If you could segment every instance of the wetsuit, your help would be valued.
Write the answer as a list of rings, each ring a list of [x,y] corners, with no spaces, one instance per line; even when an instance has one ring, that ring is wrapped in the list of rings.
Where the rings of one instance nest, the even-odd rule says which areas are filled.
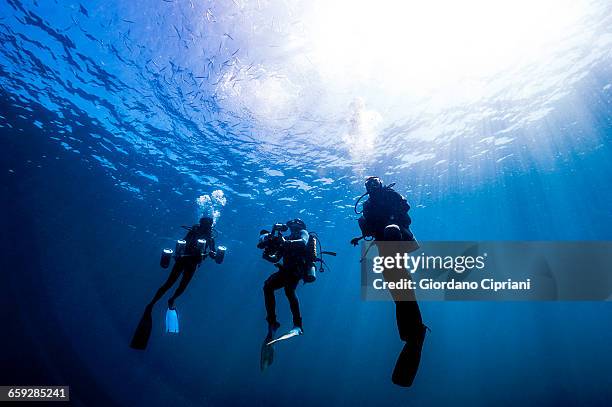
[[[409,228],[411,220],[408,214],[410,207],[405,198],[391,188],[385,187],[375,193],[370,194],[369,199],[364,203],[363,215],[359,220],[359,225],[364,236],[373,236],[376,242],[381,256],[394,256],[398,253],[406,252],[406,244],[400,242],[415,241],[414,237]],[[398,359],[393,375],[393,382],[406,387],[411,385],[417,372],[420,361],[421,351],[426,328],[422,321],[421,313],[413,290],[389,290],[396,305],[396,321],[400,338],[406,343]],[[383,276],[386,281],[396,282],[412,278],[405,268],[384,268]],[[382,245],[377,242],[388,242]]]
[[[197,246],[198,239],[206,239],[207,243],[205,248],[205,252],[212,252],[215,248],[215,242],[211,235],[212,229],[211,230],[212,221],[208,224],[202,222],[188,229],[189,231],[185,237],[186,245],[184,253],[181,257],[177,258],[168,278],[164,283],[157,291],[151,302],[147,305],[134,334],[130,346],[134,349],[142,350],[146,349],[152,330],[152,312],[154,304],[171,288],[182,274],[182,278],[178,287],[168,302],[168,307],[173,308],[175,299],[183,293],[194,275],[196,269],[203,259],[200,251]]]
[[[191,227],[184,238],[186,245],[184,255],[176,259],[175,263],[166,282],[158,289],[154,297],[149,305],[151,307],[173,286],[182,274],[182,278],[176,290],[169,300],[168,304],[172,309],[175,300],[183,293],[193,277],[198,266],[202,260],[201,254],[197,247],[197,243],[198,239],[206,239],[206,246],[205,251],[208,250],[214,251],[215,245],[214,239],[211,236],[211,229],[198,224]]]
[[[381,191],[371,194],[369,198],[363,205],[363,215],[359,220],[359,225],[364,236],[373,236],[376,240],[381,241],[385,240],[385,228],[390,225],[394,224],[399,226],[402,234],[401,240],[405,241],[414,240],[413,234],[409,230],[411,219],[408,214],[410,207],[405,198],[393,189],[385,186]]]
[[[302,321],[296,289],[299,282],[304,275],[306,265],[305,254],[309,236],[307,230],[301,230],[298,234],[289,236],[289,240],[285,240],[281,248],[283,264],[277,264],[279,270],[271,275],[265,282],[263,288],[267,315],[266,319],[270,325],[278,325],[275,310],[275,291],[284,287],[285,294],[289,302],[293,318],[293,323],[295,327],[302,328]]]

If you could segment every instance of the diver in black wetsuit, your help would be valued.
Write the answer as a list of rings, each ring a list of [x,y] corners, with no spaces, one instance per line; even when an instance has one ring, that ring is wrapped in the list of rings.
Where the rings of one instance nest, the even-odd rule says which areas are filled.
[[[279,270],[271,275],[265,282],[263,287],[268,326],[268,335],[266,340],[271,340],[280,325],[276,319],[275,306],[275,291],[283,287],[289,303],[293,318],[293,328],[298,334],[302,334],[302,320],[298,298],[295,291],[300,280],[304,278],[306,268],[310,266],[306,258],[306,249],[309,239],[305,223],[300,219],[293,219],[286,224],[290,231],[288,238],[281,237],[275,237],[271,234],[263,234],[257,248],[264,248],[271,243],[268,239],[278,239],[273,244],[278,246],[278,255],[272,259]],[[278,263],[282,257],[282,264]]]
[[[366,189],[366,193],[369,197],[363,205],[362,217],[358,218],[359,226],[362,232],[362,236],[351,240],[352,245],[356,245],[359,240],[365,237],[370,236],[379,241],[386,241],[398,239],[404,241],[413,241],[415,240],[409,228],[411,223],[411,219],[408,214],[410,207],[405,198],[393,189],[392,186],[383,186],[381,178],[375,177],[368,177],[365,183]],[[393,239],[387,239],[384,235],[392,232],[386,229],[389,225],[394,225],[398,227],[401,234]]]
[[[209,251],[210,255],[214,258],[215,252],[215,242],[212,236],[212,231],[213,219],[209,217],[202,217],[197,225],[187,228],[188,232],[184,239],[186,243],[184,253],[181,257],[177,258],[169,276],[165,283],[158,289],[154,297],[147,307],[152,308],[157,301],[173,286],[181,275],[183,275],[178,287],[168,301],[168,308],[174,309],[174,301],[184,292],[195,273],[197,267],[201,264],[202,260],[201,250],[197,246],[198,239],[206,239],[206,247],[204,251]]]
[[[159,288],[151,301],[146,307],[144,312],[133,336],[130,345],[133,349],[143,350],[146,349],[150,336],[152,328],[152,311],[155,304],[177,281],[182,276],[181,280],[178,287],[168,301],[168,305],[169,309],[174,309],[174,301],[184,292],[194,275],[197,268],[206,256],[211,257],[218,263],[222,262],[224,255],[224,248],[220,247],[216,250],[215,242],[213,236],[213,219],[209,217],[202,217],[197,225],[190,227],[185,227],[188,231],[185,237],[185,248],[183,254],[176,253],[175,259],[175,263],[165,283]],[[206,239],[206,244],[203,249],[198,247],[198,239]],[[167,267],[167,263],[162,267]]]
[[[263,371],[272,364],[274,356],[274,343],[303,334],[303,329],[298,298],[295,291],[300,280],[310,284],[316,280],[316,270],[315,263],[320,263],[319,271],[323,272],[326,264],[322,257],[324,255],[336,256],[335,252],[323,251],[317,233],[306,231],[306,224],[300,219],[296,218],[284,224],[278,223],[273,226],[271,232],[262,229],[257,247],[263,250],[263,258],[273,263],[279,269],[265,281],[263,289],[268,326],[268,330],[261,348],[260,368]],[[276,310],[275,291],[283,287],[290,306],[293,318],[293,328],[278,338],[274,339],[275,334],[280,326],[276,318]],[[290,229],[290,234],[287,238],[281,234]]]
[[[405,198],[392,188],[394,184],[385,187],[379,177],[368,177],[365,182],[366,192],[363,196],[368,195],[369,197],[363,206],[362,216],[358,220],[362,235],[351,240],[351,244],[357,245],[360,240],[371,236],[377,244],[380,256],[394,256],[400,252],[411,252],[418,249],[418,244],[409,228],[411,220],[408,214],[410,207]],[[406,387],[411,385],[417,372],[420,361],[422,347],[427,327],[423,324],[420,310],[413,291],[409,290],[390,291],[396,306],[396,320],[400,337],[406,343],[397,361],[392,377],[393,383]],[[410,279],[410,275],[404,268],[387,268],[382,272],[386,281],[400,281],[406,278]],[[383,244],[377,242],[388,242]]]

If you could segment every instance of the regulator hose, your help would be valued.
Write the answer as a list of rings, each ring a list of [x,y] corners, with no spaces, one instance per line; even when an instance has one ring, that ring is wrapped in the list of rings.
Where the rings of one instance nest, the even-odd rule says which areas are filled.
[[[370,193],[366,192],[360,196],[355,203],[354,208],[354,212],[359,215],[363,213],[363,209],[360,211],[357,210],[357,206],[359,203],[363,198],[364,197]]]

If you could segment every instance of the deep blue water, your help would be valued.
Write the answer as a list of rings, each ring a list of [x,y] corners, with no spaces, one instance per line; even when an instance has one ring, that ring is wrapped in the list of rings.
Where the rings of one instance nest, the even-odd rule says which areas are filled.
[[[286,61],[303,51],[282,44],[305,6],[282,2],[217,4],[206,2],[23,2],[12,0],[0,4],[0,113],[3,247],[2,286],[3,331],[0,353],[0,384],[70,384],[74,405],[441,405],[453,403],[477,405],[608,405],[612,396],[612,312],[609,303],[422,303],[423,319],[430,327],[417,380],[410,390],[392,385],[390,374],[402,344],[397,336],[392,303],[360,300],[359,252],[347,243],[359,232],[351,205],[362,192],[363,175],[379,174],[410,199],[414,234],[421,240],[612,240],[612,64],[611,8],[604,2],[585,2],[586,13],[570,27],[583,33],[559,45],[551,58],[482,80],[483,97],[435,106],[426,96],[421,111],[397,95],[389,96],[390,109],[367,86],[326,92],[324,75]],[[306,335],[278,347],[274,365],[262,375],[259,369],[259,348],[265,332],[262,284],[273,268],[255,247],[258,230],[299,215],[320,234],[326,249],[339,252],[315,284],[298,287]],[[143,308],[167,274],[159,266],[159,251],[184,233],[179,226],[197,222],[196,198],[220,188],[228,198],[216,227],[228,251],[224,265],[204,264],[178,303],[183,331],[179,336],[163,335],[163,300],[155,310],[153,336],[145,353],[127,347]],[[278,315],[285,327],[291,322],[287,302],[278,291]]]

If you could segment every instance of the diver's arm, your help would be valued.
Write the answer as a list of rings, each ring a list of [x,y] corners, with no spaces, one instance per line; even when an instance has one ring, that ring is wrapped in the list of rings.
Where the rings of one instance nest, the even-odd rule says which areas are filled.
[[[283,243],[282,244],[283,248],[287,248],[291,249],[298,248],[305,248],[308,242],[309,238],[308,232],[306,230],[302,230],[301,232],[300,230],[300,237],[299,239],[291,240],[283,239]]]
[[[374,204],[371,198],[368,198],[364,203],[362,209],[362,218],[367,219],[371,217],[372,213],[376,211],[374,207],[373,209]]]
[[[366,220],[364,216],[361,216],[358,220],[358,222],[360,229],[362,233],[361,236],[353,238],[350,242],[353,246],[357,246],[358,242],[363,239],[367,236],[369,235],[369,233],[366,226]]]
[[[211,252],[216,252],[216,245],[215,241],[213,237],[209,237],[207,240],[207,245],[210,253]]]
[[[353,238],[350,242],[353,246],[357,246],[360,240],[364,239],[364,238],[372,235],[369,229],[368,224],[368,220],[367,220],[370,215],[372,211],[372,203],[369,198],[363,205],[362,216],[358,220],[358,224],[360,229],[362,233],[361,236]]]

